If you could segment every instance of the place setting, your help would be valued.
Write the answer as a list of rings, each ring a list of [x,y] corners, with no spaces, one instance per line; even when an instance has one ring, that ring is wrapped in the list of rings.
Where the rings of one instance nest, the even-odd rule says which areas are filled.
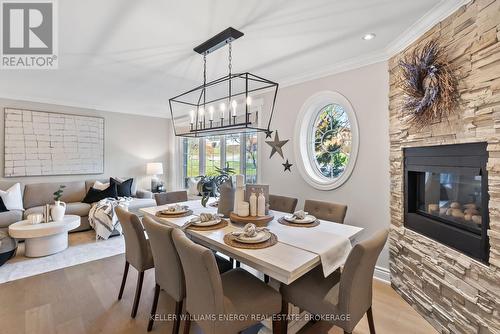
[[[194,217],[184,224],[181,228],[182,230],[188,229],[192,230],[203,231],[214,230],[226,227],[228,225],[228,221],[220,214],[205,213],[201,213],[201,214]]]
[[[297,227],[302,227],[309,228],[314,227],[320,225],[320,221],[314,216],[309,214],[303,210],[299,210],[290,215],[286,215],[278,219],[278,222],[283,225]]]
[[[262,227],[257,227],[255,224],[249,223],[244,226],[242,230],[235,231],[228,233],[224,236],[224,242],[228,245],[236,248],[249,249],[261,249],[270,247],[276,244],[278,241],[276,234],[272,233],[268,228]]]
[[[170,205],[165,209],[156,212],[155,216],[162,218],[177,218],[189,216],[193,214],[193,211],[186,205],[174,204],[176,205]]]

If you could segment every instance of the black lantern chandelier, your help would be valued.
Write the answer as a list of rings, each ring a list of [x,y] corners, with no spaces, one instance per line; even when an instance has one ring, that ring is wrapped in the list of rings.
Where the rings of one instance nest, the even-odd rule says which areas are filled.
[[[232,41],[244,35],[243,33],[233,28],[228,28],[195,48],[193,50],[203,56],[203,84],[186,92],[174,97],[169,100],[169,104],[173,123],[176,136],[189,137],[199,137],[247,132],[269,132],[278,88],[279,84],[248,72],[238,73],[232,73]],[[206,59],[208,54],[227,45],[228,47],[228,74],[215,80],[207,82],[206,73],[207,63]]]

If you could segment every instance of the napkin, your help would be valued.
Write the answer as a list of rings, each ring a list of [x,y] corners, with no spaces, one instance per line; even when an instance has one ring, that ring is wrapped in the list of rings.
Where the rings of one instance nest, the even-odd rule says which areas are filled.
[[[176,212],[181,211],[187,208],[188,207],[177,204],[174,204],[176,205],[171,205],[167,207],[167,211],[172,212]]]
[[[221,215],[219,214],[206,213],[202,213],[198,216],[194,217],[189,221],[193,223],[200,222],[206,222],[216,220],[218,221],[221,220]]]
[[[258,232],[266,230],[269,230],[266,228],[259,228],[255,226],[257,225],[250,223],[249,223],[244,226],[243,231],[239,232],[232,232],[232,235],[237,236],[242,236],[250,238],[256,236]]]
[[[300,210],[293,213],[293,215],[294,218],[301,220],[305,218],[307,215],[309,213],[302,210]]]

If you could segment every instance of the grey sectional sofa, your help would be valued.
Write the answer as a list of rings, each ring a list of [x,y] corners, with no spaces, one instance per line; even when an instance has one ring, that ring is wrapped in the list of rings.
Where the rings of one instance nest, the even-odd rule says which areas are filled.
[[[53,193],[58,189],[60,185],[65,185],[63,195],[61,200],[66,203],[66,214],[72,214],[81,216],[81,226],[71,232],[90,230],[88,215],[91,205],[82,202],[87,192],[96,180],[86,180],[84,181],[37,183],[21,185],[23,193],[23,202],[24,212],[15,210],[0,213],[0,230],[6,230],[9,225],[26,218],[29,213],[42,213],[45,204],[53,204]],[[138,213],[139,209],[144,207],[155,206],[156,203],[151,192],[137,189],[136,179],[132,185],[132,191],[133,199],[128,207],[131,212]],[[16,182],[0,182],[0,189],[6,190]],[[98,180],[104,182],[109,182],[109,179]]]

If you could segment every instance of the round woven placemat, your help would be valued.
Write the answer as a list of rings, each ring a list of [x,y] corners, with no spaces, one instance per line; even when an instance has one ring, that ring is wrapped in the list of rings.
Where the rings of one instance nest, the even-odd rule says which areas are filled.
[[[224,242],[228,245],[236,248],[249,249],[261,249],[270,247],[274,245],[278,242],[278,238],[277,237],[274,233],[270,232],[271,234],[271,238],[266,241],[259,243],[247,244],[249,243],[242,243],[237,241],[235,236],[230,233],[227,233],[224,237]]]
[[[215,230],[223,228],[227,226],[228,226],[228,221],[224,219],[222,219],[218,224],[209,226],[200,226],[192,225],[188,226],[188,229],[192,230],[201,231]]]
[[[309,228],[314,227],[320,225],[320,221],[318,220],[308,224],[299,224],[290,222],[285,219],[283,218],[285,217],[280,217],[278,220],[279,223],[283,225],[297,227]]]
[[[160,211],[156,212],[155,216],[162,218],[180,218],[189,216],[193,214],[193,212],[192,210],[188,210],[187,212],[179,214],[162,214]]]

